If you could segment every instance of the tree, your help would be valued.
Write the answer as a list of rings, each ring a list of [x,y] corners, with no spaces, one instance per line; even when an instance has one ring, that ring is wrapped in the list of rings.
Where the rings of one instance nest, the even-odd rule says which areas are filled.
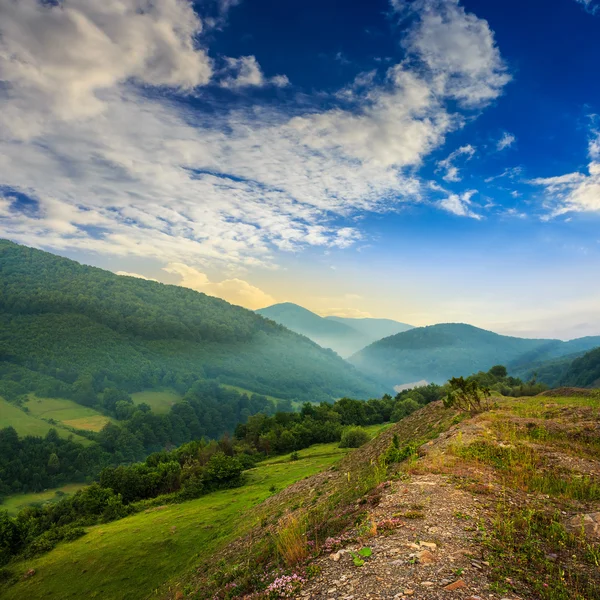
[[[507,377],[508,373],[506,367],[502,365],[496,365],[491,368],[490,368],[488,372],[492,375],[497,378],[503,378]]]
[[[59,470],[60,466],[60,461],[56,453],[52,453],[49,457],[48,462],[48,470],[53,473],[57,472]]]

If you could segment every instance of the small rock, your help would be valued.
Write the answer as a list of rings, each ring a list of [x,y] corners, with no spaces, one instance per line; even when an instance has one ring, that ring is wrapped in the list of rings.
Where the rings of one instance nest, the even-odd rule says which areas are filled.
[[[430,587],[434,585],[434,582],[428,581],[424,581],[426,582],[421,582],[421,585],[425,587]]]
[[[434,550],[437,548],[437,544],[436,544],[432,542],[425,542],[421,541],[419,542],[420,546],[428,548],[432,550]]]
[[[586,535],[587,536],[593,539],[600,539],[600,512],[595,513],[581,514],[575,516],[570,519],[569,523],[574,530],[583,530]]]
[[[404,595],[409,596],[410,596],[414,595],[414,590],[410,589],[405,589],[404,591]]]
[[[329,558],[335,562],[337,562],[340,560],[341,556],[339,552],[335,553],[332,553]]]
[[[425,550],[417,554],[420,563],[423,564],[431,564],[435,562],[436,560],[435,556],[428,550]]]
[[[466,583],[462,580],[458,580],[446,586],[443,589],[447,591],[452,591],[464,588],[466,587]]]

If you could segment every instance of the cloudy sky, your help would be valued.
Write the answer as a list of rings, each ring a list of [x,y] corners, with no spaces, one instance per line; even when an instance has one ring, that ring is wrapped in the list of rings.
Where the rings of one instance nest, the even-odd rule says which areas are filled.
[[[322,314],[388,317],[418,325],[459,320],[514,335],[572,337],[600,332],[600,0],[395,0],[387,1],[287,0],[0,0],[0,236],[119,272],[184,285],[253,308],[290,300]]]

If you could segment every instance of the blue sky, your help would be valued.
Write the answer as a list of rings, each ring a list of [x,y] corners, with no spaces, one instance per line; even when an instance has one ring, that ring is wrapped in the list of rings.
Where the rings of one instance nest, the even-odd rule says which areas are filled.
[[[600,333],[600,76],[600,3],[595,0],[512,1],[397,0],[365,2],[228,0],[115,0],[109,4],[88,0],[0,0],[0,235],[105,268],[188,286],[254,309],[277,301],[294,301],[322,314],[389,317],[419,325],[458,320],[516,335],[571,337]]]

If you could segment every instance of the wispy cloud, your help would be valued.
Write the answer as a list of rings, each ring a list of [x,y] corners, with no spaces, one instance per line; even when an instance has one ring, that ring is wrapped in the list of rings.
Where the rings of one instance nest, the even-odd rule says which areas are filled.
[[[471,198],[478,192],[474,190],[469,190],[461,194],[451,194],[439,202],[440,207],[449,212],[457,216],[473,218],[474,219],[479,220],[483,217],[472,210],[472,203]]]
[[[265,78],[260,66],[254,56],[243,56],[239,58],[226,57],[227,68],[224,70],[229,74],[221,80],[221,86],[230,88],[261,87],[267,85],[273,85],[277,87],[285,87],[290,83],[286,75],[276,75],[270,78]]]
[[[504,132],[502,136],[496,144],[497,151],[501,151],[512,146],[516,142],[516,138],[514,135],[507,132]]]
[[[571,212],[600,212],[600,132],[594,131],[588,145],[588,153],[590,160],[588,166],[587,173],[575,172],[554,177],[533,179],[530,183],[544,187],[546,194],[546,203],[551,213],[551,217]]]
[[[447,158],[438,162],[438,170],[444,170],[446,175],[443,175],[443,179],[448,182],[456,182],[461,181],[462,178],[459,173],[459,168],[454,163],[458,158],[463,157],[467,161],[473,157],[476,151],[472,145],[465,145],[452,152]]]
[[[56,5],[36,0],[0,0],[0,95],[0,170],[5,197],[0,205],[2,234],[18,241],[60,249],[83,249],[120,255],[141,255],[189,265],[210,260],[249,264],[270,264],[274,250],[294,250],[307,246],[346,247],[363,236],[351,216],[364,211],[386,211],[400,203],[421,201],[423,184],[414,173],[426,157],[475,110],[497,97],[510,79],[487,22],[465,11],[455,0],[411,2],[411,22],[402,39],[408,59],[389,68],[338,106],[322,110],[318,96],[313,104],[278,108],[257,102],[231,111],[214,106],[206,114],[185,104],[186,95],[204,87],[203,99],[210,102],[210,89],[224,85],[284,85],[287,80],[265,76],[253,56],[232,59],[235,73],[221,74],[203,43],[203,23],[187,0],[156,0],[139,11],[139,0],[74,0]],[[470,216],[468,192],[454,201],[456,214]],[[13,192],[28,195],[32,208],[24,212]]]
[[[600,2],[597,0],[574,0],[579,4],[589,13],[593,15],[600,14]]]

